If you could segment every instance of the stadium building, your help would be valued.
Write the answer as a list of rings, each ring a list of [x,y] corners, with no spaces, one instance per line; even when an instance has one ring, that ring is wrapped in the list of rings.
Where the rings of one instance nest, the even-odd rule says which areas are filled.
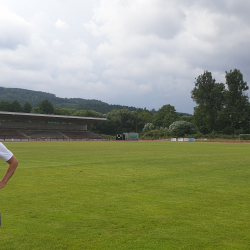
[[[4,112],[0,111],[0,141],[11,140],[19,141],[50,140],[105,140],[102,136],[88,130],[88,125],[90,125],[97,122],[106,121],[106,118],[85,117],[75,116],[48,115],[42,114],[25,113],[9,112]]]

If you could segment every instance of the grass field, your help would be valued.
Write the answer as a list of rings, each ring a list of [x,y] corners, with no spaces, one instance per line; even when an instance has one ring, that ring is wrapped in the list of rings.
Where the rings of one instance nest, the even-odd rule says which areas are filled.
[[[15,154],[19,161],[18,169],[6,187],[0,190],[0,210],[2,217],[2,225],[0,229],[0,250],[90,249],[107,249],[111,250],[148,249],[164,250],[173,249],[250,249],[250,166],[249,162],[250,144],[224,143],[120,142],[45,142],[15,143],[4,143]],[[4,174],[7,164],[1,160],[0,165],[0,177]]]

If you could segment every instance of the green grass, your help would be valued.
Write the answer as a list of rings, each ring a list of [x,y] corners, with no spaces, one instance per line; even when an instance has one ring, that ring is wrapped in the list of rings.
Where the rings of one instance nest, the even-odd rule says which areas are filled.
[[[5,250],[42,249],[111,249],[118,250],[139,249],[143,250],[150,249],[162,250],[175,249],[250,249],[250,194],[249,190],[250,170],[249,162],[250,144],[226,143],[203,143],[139,142],[31,142],[29,143],[4,143],[8,148],[14,152],[19,161],[18,169],[5,188],[0,190],[0,211],[2,215],[2,225],[0,229],[0,248]],[[7,164],[1,160],[0,165],[0,177],[4,174]]]

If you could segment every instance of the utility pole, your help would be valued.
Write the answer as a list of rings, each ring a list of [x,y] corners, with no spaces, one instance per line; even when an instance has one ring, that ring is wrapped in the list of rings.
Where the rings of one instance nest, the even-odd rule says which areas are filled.
[[[136,118],[136,134],[137,132],[137,120],[138,112],[135,112]]]

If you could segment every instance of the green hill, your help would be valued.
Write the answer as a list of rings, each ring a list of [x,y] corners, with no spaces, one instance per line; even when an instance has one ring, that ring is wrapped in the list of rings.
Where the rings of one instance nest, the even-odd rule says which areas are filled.
[[[125,108],[131,111],[135,111],[137,108],[133,107],[118,105],[111,105],[107,103],[103,102],[99,100],[75,98],[62,98],[58,97],[54,94],[44,92],[40,91],[35,91],[18,88],[10,88],[0,87],[0,101],[6,101],[11,102],[16,100],[22,105],[27,101],[33,106],[31,107],[36,107],[38,103],[46,99],[52,103],[55,108],[64,108],[82,110],[86,109],[89,110],[94,110],[101,113],[106,114],[112,110],[117,109],[116,110]]]

